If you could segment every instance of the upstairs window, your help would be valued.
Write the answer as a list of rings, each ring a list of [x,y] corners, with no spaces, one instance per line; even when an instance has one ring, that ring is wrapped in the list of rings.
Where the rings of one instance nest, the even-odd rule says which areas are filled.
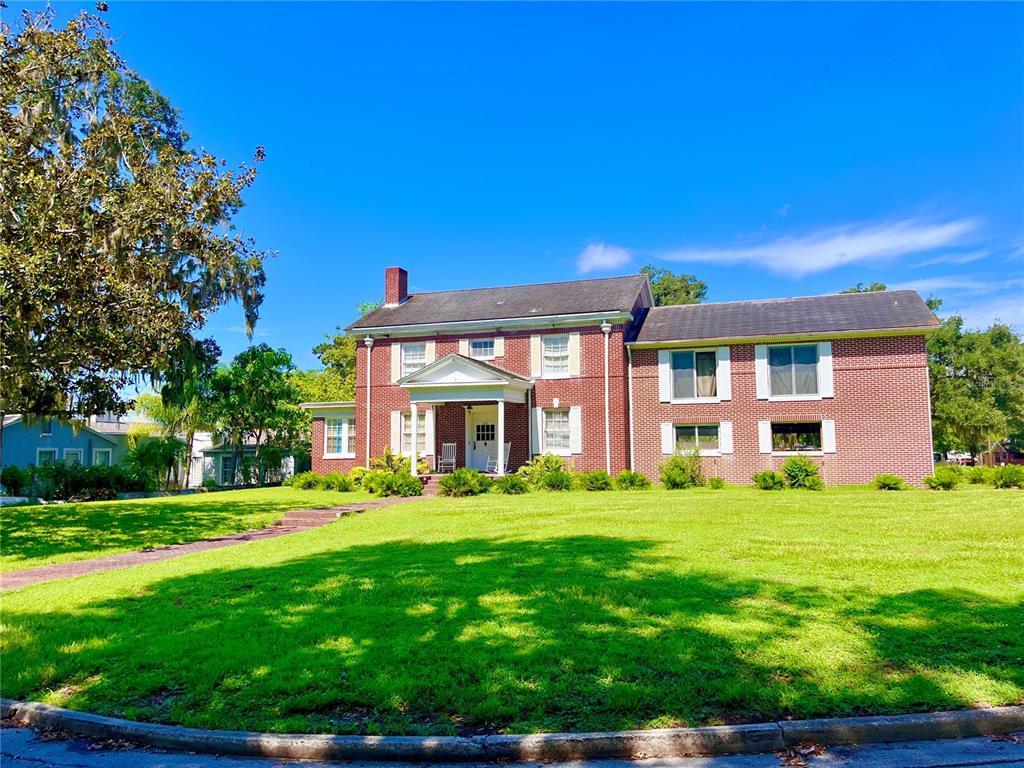
[[[685,351],[673,352],[671,356],[672,380],[672,399],[712,398],[717,396],[717,356],[715,350],[709,351]]]
[[[487,360],[494,359],[495,355],[495,344],[494,339],[472,339],[469,343],[469,355],[471,358]]]
[[[543,377],[550,378],[568,377],[570,370],[569,335],[564,333],[557,335],[545,335],[541,337],[543,367],[542,372]]]
[[[773,346],[768,347],[768,356],[770,391],[772,397],[784,396],[818,395],[818,344],[807,345]]]
[[[414,343],[406,343],[401,345],[402,364],[401,369],[402,377],[407,376],[423,368],[426,364],[426,342],[418,342]]]

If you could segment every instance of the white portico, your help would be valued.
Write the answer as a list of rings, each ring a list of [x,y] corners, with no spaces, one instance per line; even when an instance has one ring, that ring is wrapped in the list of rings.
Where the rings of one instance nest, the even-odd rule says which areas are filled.
[[[408,390],[410,398],[412,441],[411,464],[413,475],[417,472],[417,440],[420,428],[419,409],[423,406],[440,406],[457,403],[463,405],[467,414],[464,453],[466,466],[472,466],[480,460],[481,453],[477,446],[484,444],[487,451],[496,450],[495,461],[497,474],[504,475],[506,462],[506,403],[530,405],[532,385],[531,380],[482,361],[455,354],[450,354],[400,379],[397,383]],[[488,417],[493,414],[493,435]],[[475,416],[468,415],[476,409]]]

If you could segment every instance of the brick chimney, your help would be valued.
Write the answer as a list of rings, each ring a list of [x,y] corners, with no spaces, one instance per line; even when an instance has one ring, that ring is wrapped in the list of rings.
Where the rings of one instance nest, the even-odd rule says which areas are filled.
[[[406,270],[400,267],[387,267],[385,274],[385,305],[390,306],[397,305],[405,301],[408,297],[408,274]]]

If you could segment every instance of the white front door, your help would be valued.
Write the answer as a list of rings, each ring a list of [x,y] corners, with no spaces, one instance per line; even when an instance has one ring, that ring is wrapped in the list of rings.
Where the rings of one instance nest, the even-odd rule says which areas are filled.
[[[496,432],[497,428],[497,405],[475,405],[471,410],[467,410],[466,420],[467,430],[467,445],[466,454],[468,467],[485,471],[490,457],[492,466],[496,466],[497,446]]]

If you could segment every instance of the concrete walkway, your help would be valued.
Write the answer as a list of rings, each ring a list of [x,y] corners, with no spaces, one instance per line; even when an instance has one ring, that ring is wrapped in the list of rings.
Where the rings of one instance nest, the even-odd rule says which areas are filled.
[[[982,737],[950,740],[834,747],[815,755],[810,749],[806,754],[773,754],[645,760],[605,760],[574,763],[460,764],[448,766],[433,764],[431,768],[604,768],[801,768],[952,768],[959,767],[988,768],[1024,766],[1024,739],[997,739]],[[266,758],[240,758],[134,749],[117,748],[83,739],[62,739],[39,735],[30,729],[10,727],[0,730],[0,764],[5,768],[285,768],[324,768],[331,765],[344,765],[350,768],[425,768],[428,764],[351,762],[344,763],[300,762]]]
[[[346,515],[415,500],[423,497],[392,497],[314,510],[294,510],[286,513],[284,518],[270,527],[241,533],[152,549],[99,557],[91,559],[8,572],[0,575],[0,590],[14,589],[37,583],[132,567],[184,556],[196,553],[273,538],[320,526]]]

